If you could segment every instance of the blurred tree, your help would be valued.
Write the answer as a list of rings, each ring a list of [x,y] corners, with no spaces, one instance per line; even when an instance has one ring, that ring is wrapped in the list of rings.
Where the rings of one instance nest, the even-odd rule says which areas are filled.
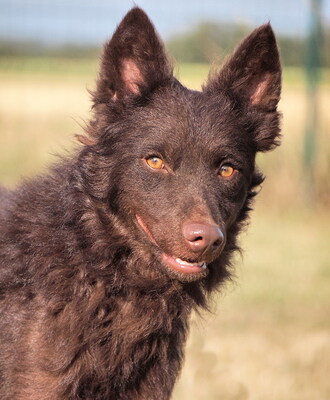
[[[206,62],[208,63],[217,57],[222,56],[230,52],[240,39],[249,32],[249,28],[245,25],[229,24],[219,24],[208,22],[203,22],[188,32],[173,37],[167,41],[167,47],[172,55],[180,62]]]
[[[230,52],[239,41],[253,29],[251,27],[243,24],[221,24],[217,23],[203,22],[192,29],[188,32],[173,37],[167,41],[167,46],[171,54],[180,62],[209,62],[220,56],[222,57]],[[285,66],[303,66],[306,58],[306,37],[297,37],[278,35],[278,39],[281,50],[282,58]],[[328,62],[327,66],[330,66],[330,57],[328,57]]]
[[[167,41],[167,47],[171,53],[178,62],[186,62],[209,63],[217,58],[223,59],[237,44],[239,41],[253,29],[250,25],[243,24],[203,22],[191,28],[188,32],[175,35]],[[0,56],[43,56],[73,58],[96,58],[100,51],[100,47],[79,45],[48,46],[42,43],[34,42],[19,42],[5,41],[0,39]],[[307,37],[302,36],[296,37],[281,35],[277,35],[281,51],[282,58],[285,66],[304,66],[307,54]],[[323,55],[323,66],[330,67],[330,29],[329,27],[324,30],[324,45],[322,49]]]

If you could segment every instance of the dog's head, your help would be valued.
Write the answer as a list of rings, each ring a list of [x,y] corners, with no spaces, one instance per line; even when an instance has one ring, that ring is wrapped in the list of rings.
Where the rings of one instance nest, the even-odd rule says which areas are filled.
[[[91,196],[106,205],[106,212],[116,217],[125,231],[130,245],[151,260],[150,264],[160,273],[182,281],[201,280],[209,290],[216,285],[224,275],[229,256],[236,247],[236,236],[246,216],[255,187],[261,183],[262,177],[255,168],[255,156],[258,151],[268,151],[279,143],[279,114],[276,107],[280,97],[281,73],[278,50],[273,32],[269,24],[257,29],[240,44],[218,72],[211,74],[201,93],[184,88],[174,77],[171,65],[151,22],[142,10],[134,8],[125,17],[104,49],[97,86],[93,96],[95,116],[89,127],[89,139],[84,140],[86,146],[81,157],[85,159],[83,171]]]

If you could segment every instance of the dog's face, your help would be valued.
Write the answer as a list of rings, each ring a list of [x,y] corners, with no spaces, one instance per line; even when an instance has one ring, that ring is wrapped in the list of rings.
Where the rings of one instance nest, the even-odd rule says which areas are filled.
[[[274,35],[268,24],[255,31],[239,46],[220,72],[211,77],[201,93],[185,89],[174,77],[162,45],[146,15],[136,7],[125,17],[112,38],[105,46],[97,89],[94,94],[95,118],[90,127],[90,133],[96,143],[87,146],[87,152],[95,165],[93,170],[94,182],[93,195],[107,202],[109,213],[115,214],[130,232],[138,248],[154,260],[155,267],[162,273],[181,281],[218,280],[222,273],[219,269],[236,245],[236,236],[241,222],[245,219],[253,189],[262,179],[255,169],[255,155],[257,151],[266,151],[276,146],[279,133],[279,115],[276,110],[280,92],[280,63]]]

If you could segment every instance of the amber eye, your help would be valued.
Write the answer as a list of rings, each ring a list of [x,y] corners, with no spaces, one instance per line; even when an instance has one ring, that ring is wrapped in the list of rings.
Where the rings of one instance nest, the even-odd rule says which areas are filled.
[[[152,156],[147,158],[146,158],[145,162],[146,160],[147,165],[153,169],[160,169],[164,168],[164,164],[163,160],[158,157],[154,156]]]
[[[225,164],[221,166],[220,169],[219,174],[220,172],[221,177],[226,178],[228,178],[232,176],[235,171],[233,167],[227,164]]]

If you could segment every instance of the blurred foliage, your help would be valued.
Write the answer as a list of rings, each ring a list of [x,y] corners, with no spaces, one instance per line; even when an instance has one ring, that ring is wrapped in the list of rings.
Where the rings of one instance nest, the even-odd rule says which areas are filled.
[[[217,24],[209,22],[205,22],[198,25],[188,32],[175,36],[167,42],[167,47],[170,53],[180,62],[206,62],[208,63],[215,58],[228,53],[250,30],[247,26],[243,25],[223,24]]]
[[[0,38],[0,56],[32,57],[37,57],[44,56],[57,58],[58,57],[68,59],[83,58],[87,58],[89,59],[97,57],[99,53],[99,49],[97,46],[77,45],[73,45],[49,46],[40,42],[28,41],[16,41],[4,40]]]
[[[221,59],[231,51],[241,39],[252,31],[252,27],[245,24],[203,22],[192,27],[191,30],[175,35],[166,42],[168,51],[178,62],[199,63],[208,63],[220,56]],[[100,53],[100,48],[96,46],[72,45],[50,46],[37,42],[19,42],[5,41],[0,39],[0,56],[40,56],[68,58],[94,58]],[[305,64],[306,58],[306,37],[302,36],[287,36],[278,34],[277,36],[281,50],[282,58],[285,66],[301,66]],[[330,67],[330,28],[323,29],[323,42],[320,43],[322,56],[322,65],[325,67]]]
[[[208,22],[204,22],[189,30],[191,31],[173,37],[167,42],[167,46],[171,54],[180,62],[209,62],[219,56],[227,55],[242,38],[251,32],[252,28],[249,26],[241,24],[219,24]],[[278,40],[284,65],[289,66],[300,66],[304,64],[306,60],[306,37],[277,35]],[[322,61],[323,66],[330,66],[330,49],[328,45],[330,42],[330,30],[324,32],[324,39],[322,47],[323,58]]]

